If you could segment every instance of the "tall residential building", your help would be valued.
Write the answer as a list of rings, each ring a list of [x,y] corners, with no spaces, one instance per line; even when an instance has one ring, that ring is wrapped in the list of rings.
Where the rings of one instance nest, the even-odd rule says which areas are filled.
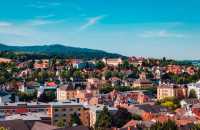
[[[84,106],[79,103],[78,103],[71,101],[67,101],[63,102],[54,102],[50,103],[50,105],[48,109],[48,114],[51,118],[51,123],[52,125],[56,125],[57,122],[61,119],[63,119],[67,126],[69,125],[71,116],[74,113],[80,114],[80,111],[83,107]]]
[[[158,100],[163,99],[168,97],[172,97],[183,98],[187,97],[187,87],[183,85],[167,84],[161,84],[161,85],[157,87],[157,98]]]

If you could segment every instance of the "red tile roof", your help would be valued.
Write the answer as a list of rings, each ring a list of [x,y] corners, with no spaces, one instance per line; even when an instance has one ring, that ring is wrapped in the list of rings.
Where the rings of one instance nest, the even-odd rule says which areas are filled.
[[[122,128],[132,127],[136,127],[137,123],[138,122],[134,120],[130,120],[129,122],[125,124]]]
[[[54,82],[49,82],[48,81],[47,86],[52,87],[53,87],[58,85]]]

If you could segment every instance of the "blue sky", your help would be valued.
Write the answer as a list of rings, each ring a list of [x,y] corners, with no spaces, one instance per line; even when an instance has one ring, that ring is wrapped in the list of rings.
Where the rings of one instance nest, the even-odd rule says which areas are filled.
[[[69,46],[80,47],[105,50],[111,52],[120,53],[129,56],[164,57],[162,56],[179,59],[200,59],[200,8],[200,0],[116,0],[1,0],[0,9],[0,42],[11,45],[35,45],[60,43]]]

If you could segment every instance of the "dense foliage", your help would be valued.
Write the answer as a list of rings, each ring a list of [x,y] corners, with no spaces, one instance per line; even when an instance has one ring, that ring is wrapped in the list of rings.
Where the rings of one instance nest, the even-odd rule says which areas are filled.
[[[166,122],[162,123],[158,122],[150,127],[150,130],[178,130],[178,128],[175,122],[170,120],[169,120]]]
[[[70,125],[73,126],[81,125],[81,121],[77,113],[73,113],[72,115],[71,113],[70,121]]]
[[[200,124],[194,124],[191,129],[192,130],[200,130]]]
[[[3,54],[0,54],[0,58],[2,56],[6,56],[6,57],[15,59],[24,56],[32,59],[34,58],[37,59],[40,57],[44,58],[57,56],[60,57],[72,58],[91,59],[97,59],[105,57],[112,57],[110,58],[119,57],[123,57],[122,55],[116,54],[108,53],[104,51],[88,49],[84,48],[78,48],[65,46],[57,44],[53,45],[35,46],[9,46],[1,44],[0,45],[0,51],[5,51],[20,52],[24,52],[19,55],[14,55],[17,53],[12,53],[7,55]],[[32,58],[30,56],[30,55],[34,57]]]
[[[170,98],[166,98],[162,100],[158,101],[157,100],[157,104],[168,108],[174,110],[180,107],[180,100],[176,99],[178,98],[172,97],[168,97]]]
[[[107,107],[104,107],[102,111],[101,111],[97,117],[97,119],[95,125],[95,130],[105,130],[107,128],[111,128],[112,124],[112,118],[109,112]]]
[[[125,124],[132,119],[132,117],[131,113],[129,113],[127,109],[123,108],[119,108],[117,112],[113,115],[113,120],[112,118],[113,124],[112,122],[113,126],[114,126],[118,128],[120,128]]]
[[[189,98],[197,98],[197,95],[195,90],[193,89],[191,90],[190,90],[189,94]]]
[[[134,90],[130,87],[128,86],[114,86],[114,87],[108,84],[106,84],[102,86],[100,90],[100,94],[101,93],[105,94],[110,92],[114,90],[116,90],[122,92]]]
[[[182,73],[178,75],[170,73],[166,73],[163,75],[162,76],[162,80],[165,81],[170,81],[177,84],[186,84],[194,82],[197,82],[200,78],[200,71],[199,71],[193,75],[189,75],[188,73]]]

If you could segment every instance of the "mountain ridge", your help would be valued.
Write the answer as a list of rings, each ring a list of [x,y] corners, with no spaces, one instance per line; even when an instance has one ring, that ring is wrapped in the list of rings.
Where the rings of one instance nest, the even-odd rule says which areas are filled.
[[[67,46],[59,44],[45,45],[41,45],[23,46],[12,46],[1,43],[0,44],[0,51],[4,51],[19,52],[28,53],[45,54],[51,56],[67,57],[76,58],[85,58],[87,59],[98,58],[96,59],[105,57],[110,58],[125,57],[125,56],[115,53],[111,53],[101,50],[93,49],[83,48]]]

